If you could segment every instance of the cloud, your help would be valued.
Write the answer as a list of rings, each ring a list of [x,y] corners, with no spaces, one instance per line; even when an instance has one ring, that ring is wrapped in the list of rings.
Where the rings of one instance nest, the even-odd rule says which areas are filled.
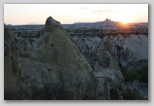
[[[107,12],[113,12],[115,10],[109,9],[103,9],[105,10],[101,9],[103,10],[97,10],[93,11],[94,13]]]
[[[81,7],[78,9],[89,9],[86,7]]]

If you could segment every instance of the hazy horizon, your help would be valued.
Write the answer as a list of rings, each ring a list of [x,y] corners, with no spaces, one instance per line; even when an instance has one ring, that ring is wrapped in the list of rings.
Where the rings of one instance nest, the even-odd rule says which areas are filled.
[[[52,17],[63,24],[72,24],[76,22],[94,22],[103,21],[107,18],[111,19],[113,21],[128,23],[148,22],[148,4],[4,4],[4,23],[8,25],[8,24],[15,25],[32,25],[45,24],[46,19],[50,16]]]
[[[38,24],[40,23],[34,23],[22,24],[9,24],[3,23],[6,25],[45,25],[45,22],[43,23]],[[93,22],[78,22],[68,23],[68,24],[83,23],[89,23],[102,22],[100,21],[97,21]],[[149,23],[147,22],[127,22],[130,23]],[[118,22],[120,21],[116,21],[112,20],[114,22]],[[102,21],[106,21],[104,20],[106,19],[102,20]],[[64,26],[65,22],[64,24],[62,23],[60,23],[63,24]],[[57,21],[58,21],[58,20],[57,19]],[[67,24],[67,23],[66,23],[66,24]]]

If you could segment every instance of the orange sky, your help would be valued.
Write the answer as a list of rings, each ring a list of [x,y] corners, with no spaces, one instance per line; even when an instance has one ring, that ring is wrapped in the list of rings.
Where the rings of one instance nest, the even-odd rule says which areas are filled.
[[[15,25],[20,24],[44,24],[48,16],[52,16],[55,19],[59,21],[63,24],[68,24],[76,22],[91,22],[102,21],[108,18],[114,21],[125,22],[148,22],[148,4],[4,4],[4,23],[7,24],[11,24]]]

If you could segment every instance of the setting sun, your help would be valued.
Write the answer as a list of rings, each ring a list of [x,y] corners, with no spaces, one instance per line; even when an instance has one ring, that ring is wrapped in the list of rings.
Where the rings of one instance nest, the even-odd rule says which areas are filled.
[[[122,24],[126,25],[126,24],[130,22],[125,21],[121,21]]]
[[[131,18],[127,17],[122,17],[119,21],[124,24],[125,24],[129,23],[133,21]]]
[[[128,16],[124,16],[126,17],[121,17],[123,18],[119,19],[119,23],[120,22],[123,24],[125,24],[133,22],[133,20]]]

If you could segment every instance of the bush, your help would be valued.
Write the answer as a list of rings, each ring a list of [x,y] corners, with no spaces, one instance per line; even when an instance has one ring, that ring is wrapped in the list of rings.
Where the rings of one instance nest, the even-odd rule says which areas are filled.
[[[131,82],[135,80],[138,80],[139,82],[148,83],[148,70],[130,70],[128,71],[124,66],[123,68],[121,64],[119,64],[119,66],[124,77],[126,82]]]

